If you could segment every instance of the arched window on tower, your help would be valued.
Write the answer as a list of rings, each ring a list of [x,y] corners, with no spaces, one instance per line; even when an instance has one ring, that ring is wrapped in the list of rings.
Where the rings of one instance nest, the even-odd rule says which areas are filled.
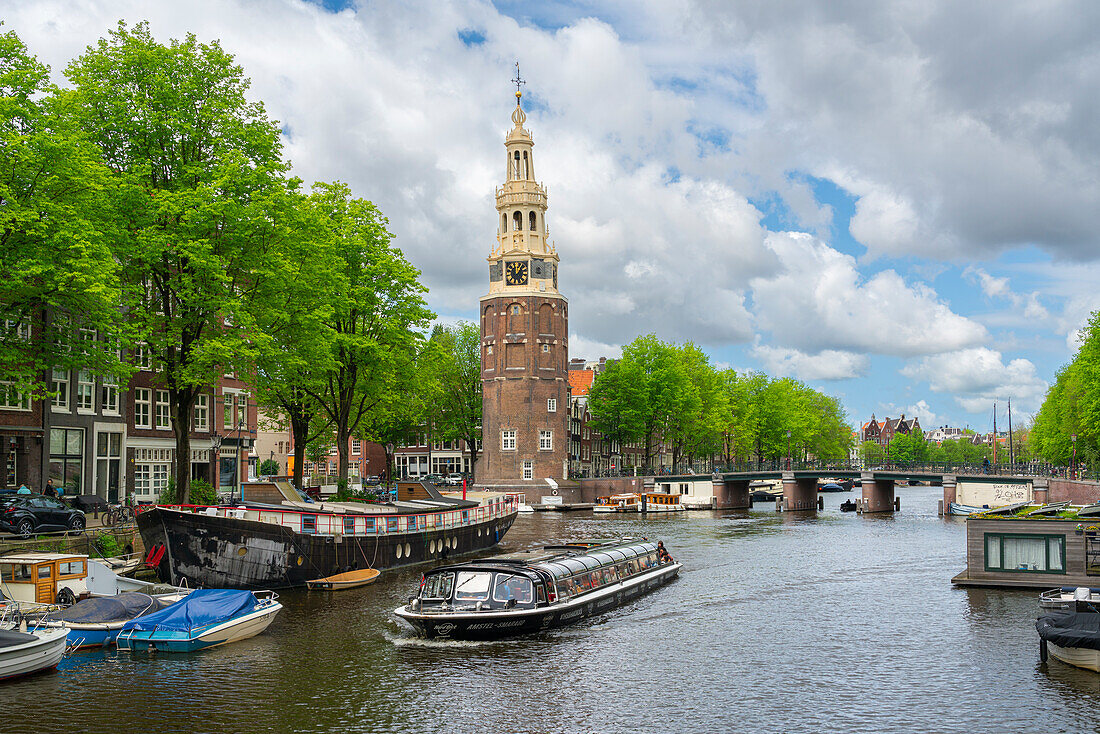
[[[513,179],[521,179],[521,165],[520,152],[515,150],[514,156]]]
[[[525,150],[523,153],[523,177],[525,180],[530,179],[530,173],[528,157],[528,154]]]
[[[522,231],[523,229],[522,215],[520,211],[515,211],[513,215],[513,231]]]
[[[502,214],[501,233],[506,233],[508,230],[508,222],[506,214]]]
[[[532,232],[536,230],[536,220],[537,222],[536,213],[532,210],[529,214],[529,228]]]

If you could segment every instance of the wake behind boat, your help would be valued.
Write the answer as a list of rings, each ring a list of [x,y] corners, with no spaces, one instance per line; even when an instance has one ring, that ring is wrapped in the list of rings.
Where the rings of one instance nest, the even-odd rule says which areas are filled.
[[[662,545],[650,541],[608,540],[548,546],[543,549],[436,568],[423,577],[418,595],[408,605],[395,609],[395,614],[413,626],[419,635],[429,638],[471,639],[495,639],[564,626],[593,615],[609,611],[667,583],[677,576],[681,566],[665,553]]]

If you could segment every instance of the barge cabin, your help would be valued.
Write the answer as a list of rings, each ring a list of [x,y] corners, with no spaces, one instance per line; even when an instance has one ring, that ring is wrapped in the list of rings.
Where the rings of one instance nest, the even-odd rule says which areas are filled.
[[[395,610],[395,614],[411,624],[418,634],[428,638],[473,639],[493,639],[531,633],[566,625],[624,604],[674,579],[681,568],[655,541],[620,539],[579,542],[437,568],[422,577],[418,594],[408,604]]]
[[[1062,502],[1043,505],[1023,502],[973,513],[966,518],[966,539],[967,569],[951,580],[960,586],[981,586],[1035,588],[1100,586],[1100,504],[1081,507]]]

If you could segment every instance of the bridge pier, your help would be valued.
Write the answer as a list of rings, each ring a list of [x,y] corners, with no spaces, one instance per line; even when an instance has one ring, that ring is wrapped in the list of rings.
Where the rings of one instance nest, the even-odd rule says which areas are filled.
[[[818,481],[816,477],[804,478],[796,478],[793,472],[782,472],[783,496],[783,511],[792,511],[816,510],[818,506],[818,495],[817,491]]]
[[[751,500],[749,487],[750,479],[736,480],[724,480],[716,479],[713,483],[717,509],[744,509],[751,508]]]
[[[1032,483],[1032,502],[1041,505],[1049,503],[1049,480],[1042,478],[1035,478]]]
[[[957,479],[955,475],[944,475],[942,479],[943,499],[939,509],[941,515],[946,515],[950,514],[950,504],[957,502]]]
[[[862,473],[861,477],[862,485],[862,503],[861,512],[868,513],[893,512],[895,508],[895,483],[893,479],[887,480],[876,480],[872,473]]]

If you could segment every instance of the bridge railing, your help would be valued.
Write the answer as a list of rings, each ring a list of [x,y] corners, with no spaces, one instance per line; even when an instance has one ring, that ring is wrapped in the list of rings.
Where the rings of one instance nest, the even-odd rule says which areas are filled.
[[[869,465],[854,463],[833,463],[790,460],[784,458],[755,461],[728,462],[701,462],[661,467],[629,467],[617,470],[594,472],[570,472],[570,479],[609,478],[632,476],[674,476],[756,472],[800,471],[871,472],[887,472],[942,475],[987,475],[1047,478],[1100,480],[1100,471],[1089,467],[1072,468],[1040,462],[1016,463],[945,463],[884,461]]]

